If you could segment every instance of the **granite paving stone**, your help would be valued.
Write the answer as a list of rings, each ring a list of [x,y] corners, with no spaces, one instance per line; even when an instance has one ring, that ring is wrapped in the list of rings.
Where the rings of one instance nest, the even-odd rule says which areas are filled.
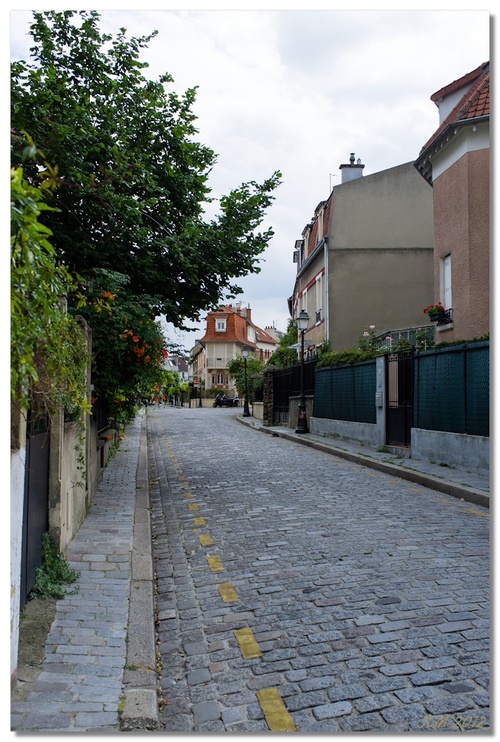
[[[489,729],[489,508],[438,492],[425,477],[422,483],[397,476],[407,459],[391,475],[357,460],[339,454],[339,441],[321,443],[310,433],[302,439],[284,426],[266,430],[254,418],[242,419],[241,410],[160,406],[150,407],[144,415],[147,438],[149,508],[155,577],[154,614],[143,618],[154,626],[160,731],[169,734],[265,733],[271,729],[256,694],[273,688],[282,703],[283,718],[292,720],[298,733],[340,734],[368,732],[390,734],[427,730],[431,719],[444,718]],[[13,707],[13,730],[101,732],[119,729],[119,702],[125,670],[133,514],[141,421],[132,426],[123,451],[110,463],[88,519],[69,550],[81,574],[79,593],[59,602],[44,666],[30,697]],[[261,652],[246,659],[233,632],[249,628]],[[484,487],[485,477],[457,471],[431,470],[427,471]],[[236,591],[226,603],[218,587],[228,582]],[[223,570],[211,571],[207,556],[218,556]],[[426,475],[425,464],[415,462],[415,471]],[[389,455],[370,450],[375,462]],[[199,537],[208,534],[212,542],[205,547]],[[39,708],[41,697],[47,701],[42,713]]]

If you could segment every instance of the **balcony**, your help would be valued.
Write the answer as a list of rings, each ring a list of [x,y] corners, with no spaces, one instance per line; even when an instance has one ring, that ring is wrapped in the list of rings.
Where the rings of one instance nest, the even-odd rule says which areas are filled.
[[[227,369],[228,365],[232,359],[232,357],[220,357],[208,356],[207,358],[206,367],[209,369]]]

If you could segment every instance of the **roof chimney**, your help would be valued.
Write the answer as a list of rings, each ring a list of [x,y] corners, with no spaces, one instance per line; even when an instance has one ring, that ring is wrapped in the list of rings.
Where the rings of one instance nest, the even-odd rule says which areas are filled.
[[[342,178],[341,183],[343,184],[348,182],[359,178],[363,176],[362,170],[364,169],[365,165],[360,162],[362,161],[358,158],[357,162],[356,162],[354,153],[350,153],[350,159],[349,164],[341,164],[339,169],[342,171]]]

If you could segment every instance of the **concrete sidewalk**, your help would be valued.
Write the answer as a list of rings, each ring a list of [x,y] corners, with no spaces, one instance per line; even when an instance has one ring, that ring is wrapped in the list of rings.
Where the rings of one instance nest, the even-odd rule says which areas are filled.
[[[270,435],[277,436],[341,457],[348,460],[392,475],[479,505],[489,508],[490,492],[490,481],[489,472],[481,473],[450,467],[445,467],[426,461],[408,458],[389,451],[381,451],[358,442],[351,440],[323,436],[310,433],[298,434],[291,428],[283,426],[266,426],[254,417],[238,417],[238,421]]]
[[[11,714],[11,729],[17,732],[95,732],[158,728],[154,631],[153,581],[147,471],[146,418],[143,412],[127,430],[121,448],[108,464],[87,516],[66,554],[70,567],[79,570],[78,591],[57,602],[55,618],[46,641],[45,656],[39,675],[30,685],[12,693]]]

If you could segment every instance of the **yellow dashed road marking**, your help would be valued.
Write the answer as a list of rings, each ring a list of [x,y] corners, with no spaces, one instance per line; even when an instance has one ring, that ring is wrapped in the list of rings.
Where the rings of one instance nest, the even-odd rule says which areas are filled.
[[[451,504],[452,501],[444,498],[439,497],[435,497],[434,499],[443,503],[447,504]]]
[[[190,503],[189,502],[188,507],[190,511],[195,511],[199,510],[199,506],[195,503]]]
[[[215,555],[213,556],[207,556],[207,560],[210,570],[214,572],[217,571],[223,571],[224,569],[222,562],[219,556]]]
[[[409,487],[410,490],[416,492],[421,493],[421,490],[417,488],[411,487]]]
[[[258,644],[250,628],[242,628],[233,632],[238,642],[242,656],[246,659],[260,657],[262,653]]]
[[[212,538],[207,534],[202,534],[199,536],[199,540],[202,546],[209,546],[213,544]]]
[[[296,731],[296,727],[283,702],[276,688],[257,690],[257,697],[265,717],[267,723],[270,730],[279,732],[292,731]]]
[[[224,603],[237,601],[238,597],[231,582],[226,583],[222,583],[218,586],[219,592]]]
[[[206,521],[205,520],[203,517],[195,517],[194,519],[194,523],[196,526],[200,526],[204,525]]]
[[[489,517],[489,513],[484,513],[480,511],[473,509],[474,508],[465,507],[464,509],[469,512],[474,513],[472,514],[478,515],[482,517]]]
[[[185,492],[183,496],[185,497],[183,498],[189,499],[193,497],[193,494],[190,492]]]

